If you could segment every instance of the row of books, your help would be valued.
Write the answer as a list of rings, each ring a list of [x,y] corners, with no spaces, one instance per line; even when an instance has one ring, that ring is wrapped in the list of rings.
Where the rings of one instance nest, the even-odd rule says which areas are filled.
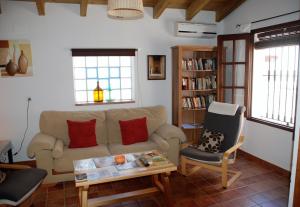
[[[182,78],[182,90],[202,90],[211,89],[215,89],[217,88],[216,77],[215,75],[210,75],[212,76],[208,76],[201,78],[188,78],[186,77]]]
[[[197,58],[192,58],[188,59],[183,59],[182,62],[182,70],[216,70],[217,68],[217,59],[215,58],[207,59],[201,58],[195,59]]]
[[[196,109],[207,108],[210,104],[212,102],[216,100],[216,96],[211,94],[210,95],[204,96],[187,97],[183,97],[182,99],[183,103],[183,108],[188,109]]]

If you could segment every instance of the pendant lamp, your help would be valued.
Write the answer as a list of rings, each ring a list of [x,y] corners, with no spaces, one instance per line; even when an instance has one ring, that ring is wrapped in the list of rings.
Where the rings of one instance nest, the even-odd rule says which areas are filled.
[[[108,16],[111,18],[118,19],[122,19],[126,20],[131,19],[138,19],[143,17],[144,15],[143,1],[141,0],[108,0]]]

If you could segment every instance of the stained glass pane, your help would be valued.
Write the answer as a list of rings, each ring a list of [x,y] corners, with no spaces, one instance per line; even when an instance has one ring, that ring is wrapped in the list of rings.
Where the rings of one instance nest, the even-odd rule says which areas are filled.
[[[89,56],[87,57],[86,58],[86,67],[97,67],[97,57]]]
[[[121,99],[120,94],[120,90],[112,90],[110,94],[111,94],[111,99],[114,100],[120,100]]]
[[[118,68],[110,68],[110,77],[120,77],[120,69]]]
[[[109,59],[109,66],[112,67],[120,66],[120,57],[118,56],[110,56]]]
[[[109,66],[108,61],[108,57],[106,56],[99,56],[98,59],[98,67],[108,67]]]
[[[131,67],[121,67],[121,77],[131,77]]]
[[[75,80],[75,90],[86,90],[86,80]]]
[[[77,103],[78,102],[86,102],[87,100],[87,95],[86,91],[76,91],[75,95]]]
[[[97,78],[97,69],[95,68],[88,68],[87,71],[87,78]]]
[[[73,67],[85,67],[85,57],[73,57]]]
[[[87,89],[90,90],[94,90],[97,86],[97,79],[90,79],[88,80],[87,81]]]
[[[120,89],[120,79],[110,79],[110,89]]]
[[[110,69],[106,68],[98,68],[98,78],[108,78],[109,77],[109,73],[108,70]]]
[[[131,78],[122,78],[121,81],[121,88],[131,88]]]
[[[74,79],[86,79],[86,69],[84,68],[74,68]]]
[[[123,90],[122,91],[122,99],[124,99],[131,100],[132,98],[131,94],[132,96],[131,92],[132,93],[131,89],[125,89]]]
[[[122,66],[131,66],[131,57],[127,56],[122,56],[120,57],[121,65]]]

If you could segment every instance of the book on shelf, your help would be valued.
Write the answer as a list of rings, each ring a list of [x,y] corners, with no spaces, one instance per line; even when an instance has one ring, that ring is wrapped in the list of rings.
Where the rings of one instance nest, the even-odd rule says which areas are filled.
[[[186,58],[182,59],[182,70],[213,70],[213,71],[217,70],[217,59],[215,58]]]
[[[212,76],[208,76],[201,78],[188,78],[186,77],[182,78],[182,90],[200,90],[215,89],[217,88],[216,79],[216,75],[210,75]]]
[[[203,128],[203,124],[199,123],[185,123],[180,126],[184,129],[192,129]]]
[[[212,94],[204,96],[182,97],[182,107],[185,109],[206,109],[209,105],[212,102],[216,100],[216,96]]]

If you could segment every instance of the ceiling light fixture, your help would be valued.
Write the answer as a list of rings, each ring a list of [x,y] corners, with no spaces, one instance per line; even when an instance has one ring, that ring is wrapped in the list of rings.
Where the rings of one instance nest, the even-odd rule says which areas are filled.
[[[122,19],[126,20],[131,19],[138,19],[143,17],[144,15],[143,1],[141,0],[108,0],[108,16],[111,18],[118,19]]]

